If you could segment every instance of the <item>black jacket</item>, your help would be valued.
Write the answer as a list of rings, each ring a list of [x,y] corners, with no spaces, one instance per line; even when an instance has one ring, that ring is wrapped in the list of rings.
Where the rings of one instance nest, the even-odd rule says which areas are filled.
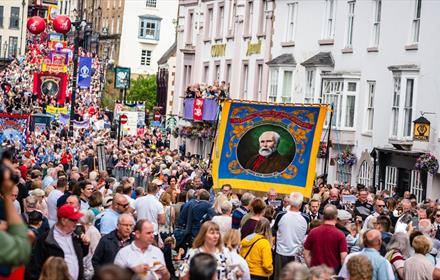
[[[26,268],[25,280],[38,280],[40,276],[43,265],[47,259],[51,256],[55,256],[64,258],[64,253],[63,251],[56,241],[54,237],[54,226],[49,231],[42,235],[36,242],[34,247],[32,251],[31,258]],[[83,257],[88,254],[88,245],[83,245],[81,241],[76,236],[72,235],[72,239],[74,248],[78,259],[78,263],[79,269],[78,280],[82,280],[84,272],[83,261]]]
[[[113,231],[103,236],[100,240],[95,250],[95,252],[92,258],[92,264],[95,270],[101,266],[109,263],[113,263],[116,256],[118,252],[121,248],[120,244],[120,240],[117,235],[117,230],[113,230]],[[130,236],[130,240],[124,244],[129,245],[133,240],[133,236]]]

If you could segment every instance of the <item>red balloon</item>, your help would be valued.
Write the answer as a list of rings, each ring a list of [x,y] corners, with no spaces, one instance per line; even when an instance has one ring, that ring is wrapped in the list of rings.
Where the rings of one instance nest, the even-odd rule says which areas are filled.
[[[53,26],[56,32],[57,31],[59,33],[65,34],[69,32],[71,28],[71,22],[70,18],[64,15],[58,15],[53,21]]]
[[[46,27],[46,23],[44,19],[38,16],[34,16],[30,18],[29,18],[27,22],[27,28],[31,34],[39,34],[44,31]]]

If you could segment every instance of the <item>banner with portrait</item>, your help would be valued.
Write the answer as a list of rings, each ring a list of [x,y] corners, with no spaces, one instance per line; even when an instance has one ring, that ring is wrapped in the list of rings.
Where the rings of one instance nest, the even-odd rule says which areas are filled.
[[[66,73],[61,73],[39,72],[34,72],[33,89],[33,93],[37,95],[40,99],[43,96],[48,96],[56,100],[58,105],[64,105],[66,97],[66,93],[68,80],[68,77]]]
[[[301,192],[306,198],[310,196],[315,175],[316,161],[322,130],[328,107],[327,105],[300,105],[296,104],[286,105],[263,103],[248,103],[236,101],[224,101],[213,155],[213,175],[215,188],[219,188],[224,184],[231,184],[234,189],[238,189],[265,192],[272,188],[276,189],[278,193],[288,194],[294,191]]]
[[[28,124],[29,122],[29,115],[8,114],[4,113],[0,113],[0,144],[8,140],[9,140],[15,143],[18,142],[20,143],[21,147],[24,147],[26,145]]]

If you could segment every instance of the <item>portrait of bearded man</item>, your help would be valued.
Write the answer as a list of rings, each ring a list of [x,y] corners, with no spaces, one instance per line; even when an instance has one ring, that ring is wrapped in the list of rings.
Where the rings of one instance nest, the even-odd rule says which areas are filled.
[[[244,168],[252,171],[258,173],[263,174],[278,173],[284,171],[290,163],[288,157],[280,154],[277,149],[280,141],[280,136],[277,132],[273,131],[264,131],[259,137],[259,149],[258,153],[250,158],[245,164]]]

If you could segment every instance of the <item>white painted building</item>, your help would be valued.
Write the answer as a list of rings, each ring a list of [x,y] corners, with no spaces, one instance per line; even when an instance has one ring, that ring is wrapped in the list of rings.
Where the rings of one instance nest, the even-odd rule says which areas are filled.
[[[440,111],[439,105],[440,76],[435,73],[440,57],[437,47],[439,40],[435,35],[440,26],[440,18],[436,14],[440,7],[440,1],[402,0],[317,0],[313,1],[301,0],[265,1],[261,0],[213,1],[181,0],[179,10],[179,29],[177,41],[176,95],[183,96],[187,84],[203,82],[210,84],[215,79],[230,81],[231,97],[235,99],[258,100],[276,102],[324,103],[333,104],[334,110],[332,124],[330,157],[334,158],[347,149],[356,155],[357,163],[351,167],[339,166],[335,160],[331,160],[328,172],[328,181],[359,183],[372,187],[374,175],[378,187],[392,190],[395,186],[402,192],[409,189],[420,199],[427,197],[438,197],[440,193],[440,174],[431,175],[414,169],[414,164],[418,156],[429,151],[440,159],[439,132]],[[430,142],[413,141],[413,121],[419,117],[421,111],[435,113],[424,115],[431,123]],[[261,50],[259,54],[246,55],[248,43],[256,43],[260,38]],[[173,114],[182,115],[182,102],[174,102]],[[324,173],[324,162],[321,158],[318,162],[317,175]],[[321,140],[326,143],[329,118]],[[187,140],[187,148],[196,145]],[[252,37],[247,36],[251,28]]]
[[[440,8],[440,1],[402,0],[359,0],[355,1],[329,0],[310,1],[300,0],[276,1],[272,56],[292,54],[297,65],[286,67],[271,67],[268,100],[280,102],[287,100],[294,102],[327,103],[334,105],[331,158],[347,148],[357,155],[358,163],[351,168],[341,168],[333,160],[329,170],[329,182],[339,181],[372,185],[374,164],[370,153],[378,158],[376,165],[376,180],[379,187],[389,189],[397,186],[400,191],[411,190],[420,199],[426,197],[437,198],[440,193],[440,175],[427,175],[414,169],[415,160],[420,153],[433,152],[438,159],[440,152],[438,125],[440,118],[439,102],[440,76],[436,74],[440,55],[437,48],[440,39],[434,35],[440,27],[440,19],[436,13]],[[429,143],[413,142],[413,121],[419,117],[421,111],[435,113],[424,116],[431,121],[431,136]],[[324,171],[322,159],[317,168],[318,175]]]
[[[150,0],[125,0],[124,9],[119,58],[119,66],[131,67],[131,73],[140,75],[147,74],[156,74],[158,66],[157,62],[175,41],[176,31],[175,33],[177,19],[178,1]]]
[[[0,1],[0,58],[10,57],[23,54],[25,52],[26,42],[26,34],[27,12],[28,7],[27,2],[29,1],[15,0]]]
[[[179,22],[177,39],[175,101],[179,96],[181,101],[173,102],[173,114],[181,116],[183,107],[183,96],[187,85],[197,83],[212,84],[215,80],[224,81],[229,85],[230,97],[236,99],[265,101],[266,97],[268,76],[268,66],[264,63],[271,59],[270,52],[270,40],[272,36],[273,10],[273,0],[254,1],[238,0],[214,0],[208,1],[186,0],[179,0]],[[202,153],[206,156],[212,143],[203,143],[197,139],[196,140],[186,139],[187,150],[193,153]]]

